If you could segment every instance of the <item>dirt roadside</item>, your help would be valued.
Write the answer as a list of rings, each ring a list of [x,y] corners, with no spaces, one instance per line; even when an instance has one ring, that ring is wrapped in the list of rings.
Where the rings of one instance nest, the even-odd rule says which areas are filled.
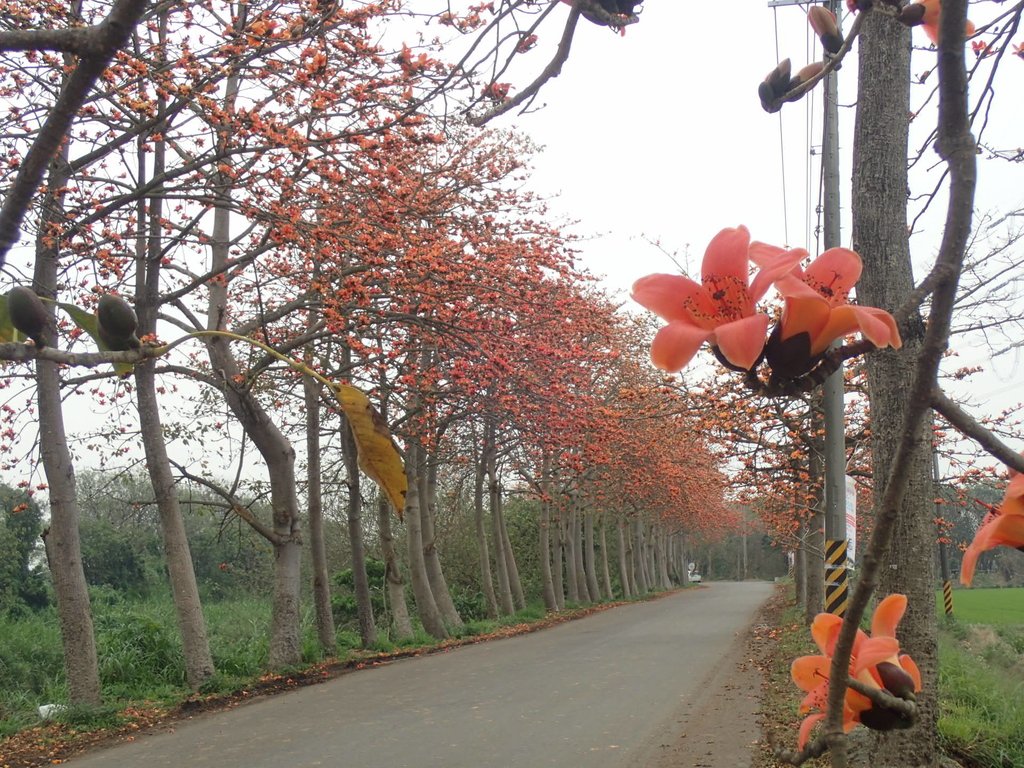
[[[698,700],[684,703],[660,740],[634,768],[768,768],[773,765],[763,728],[762,694],[767,681],[764,673],[775,650],[772,633],[786,607],[786,591],[780,588],[758,612],[745,632],[738,633],[732,646],[719,664],[709,671]]]

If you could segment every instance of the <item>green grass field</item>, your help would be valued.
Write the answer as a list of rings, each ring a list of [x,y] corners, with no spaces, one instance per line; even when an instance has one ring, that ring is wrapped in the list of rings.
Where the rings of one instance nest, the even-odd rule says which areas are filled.
[[[1024,627],[1024,588],[984,588],[980,589],[956,589],[953,593],[954,616],[957,621],[968,624],[986,624],[996,626],[1008,626],[1019,625]],[[943,610],[941,590],[937,594],[937,604],[939,612]]]
[[[945,622],[940,619],[940,733],[946,750],[969,765],[985,768],[1024,768],[1024,709],[1019,703],[1024,692],[1024,670],[1020,663],[1024,648],[1024,587],[954,590],[954,622]],[[941,617],[943,611],[941,591],[936,600]]]

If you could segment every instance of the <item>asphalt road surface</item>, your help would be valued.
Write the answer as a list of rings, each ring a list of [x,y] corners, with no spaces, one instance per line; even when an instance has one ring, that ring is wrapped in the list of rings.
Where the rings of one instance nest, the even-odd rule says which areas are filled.
[[[546,766],[621,768],[670,764],[682,766],[744,766],[756,731],[751,724],[756,691],[736,682],[732,673],[740,658],[747,627],[772,590],[770,584],[715,582],[653,601],[622,606],[543,631],[362,670],[331,681],[247,703],[230,710],[198,716],[152,734],[68,760],[71,768],[304,768],[313,766],[395,768]],[[686,746],[686,732],[696,720],[700,722],[701,742]]]

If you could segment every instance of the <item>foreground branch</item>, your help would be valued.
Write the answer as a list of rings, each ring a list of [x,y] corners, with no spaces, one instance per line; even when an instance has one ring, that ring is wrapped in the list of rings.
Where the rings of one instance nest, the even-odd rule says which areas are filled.
[[[107,18],[81,35],[75,45],[83,52],[24,159],[0,209],[0,267],[5,263],[6,255],[19,238],[21,224],[48,167],[56,155],[76,116],[95,84],[118,50],[124,46],[148,4],[148,0],[116,0]]]

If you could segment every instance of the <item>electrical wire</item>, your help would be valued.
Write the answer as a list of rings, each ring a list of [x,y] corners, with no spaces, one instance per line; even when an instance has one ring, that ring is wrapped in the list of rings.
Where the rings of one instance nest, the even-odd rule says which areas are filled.
[[[784,232],[784,242],[789,245],[788,207],[786,177],[785,146],[783,124],[783,110],[778,110],[778,115],[782,192],[782,197]],[[776,61],[781,62],[779,44],[778,17],[778,7],[773,8]]]

